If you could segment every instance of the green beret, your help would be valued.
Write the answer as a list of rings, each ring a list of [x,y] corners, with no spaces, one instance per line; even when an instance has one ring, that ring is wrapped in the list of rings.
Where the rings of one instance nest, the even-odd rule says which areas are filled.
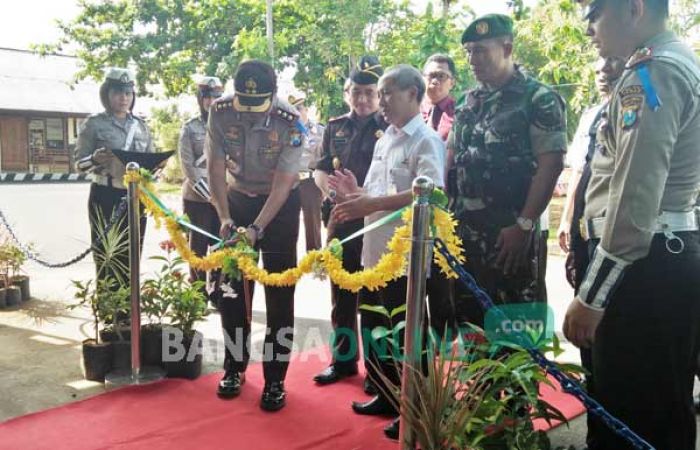
[[[472,42],[503,36],[513,36],[513,20],[508,16],[500,14],[488,14],[475,19],[465,30],[461,39],[461,43]]]

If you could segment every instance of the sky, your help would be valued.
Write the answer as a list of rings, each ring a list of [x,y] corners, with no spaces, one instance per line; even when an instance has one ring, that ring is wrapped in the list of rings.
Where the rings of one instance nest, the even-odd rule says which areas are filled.
[[[1,11],[0,18],[0,47],[26,49],[32,44],[53,42],[61,35],[55,24],[56,19],[69,20],[78,14],[79,10],[76,0],[0,0]],[[469,0],[468,2],[478,15],[491,12],[507,12],[506,0]],[[429,0],[413,0],[412,4],[418,8],[423,9]],[[534,4],[534,0],[529,1]]]

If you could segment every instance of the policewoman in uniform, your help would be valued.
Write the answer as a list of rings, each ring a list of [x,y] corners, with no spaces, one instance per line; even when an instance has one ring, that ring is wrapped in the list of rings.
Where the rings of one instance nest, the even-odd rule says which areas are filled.
[[[668,0],[631,0],[626,2],[586,1],[587,32],[602,57],[618,56],[627,60],[626,68],[614,90],[597,135],[603,149],[593,157],[582,226],[583,236],[588,242],[592,260],[578,292],[568,309],[564,325],[565,336],[578,347],[591,348],[595,388],[592,394],[608,410],[657,449],[692,450],[696,445],[696,425],[692,397],[700,339],[700,249],[695,208],[700,182],[700,64],[692,50],[667,29]],[[589,429],[590,450],[635,448],[599,422]]]
[[[261,252],[264,266],[268,271],[279,272],[295,266],[297,261],[296,246],[299,229],[300,200],[298,190],[301,153],[303,149],[303,127],[299,122],[295,108],[276,97],[277,84],[274,69],[264,61],[250,60],[240,64],[234,78],[235,94],[218,99],[210,111],[205,148],[212,200],[221,222],[220,236],[227,239],[235,227],[245,227],[248,240]],[[295,287],[265,287],[268,332],[265,338],[263,368],[265,383],[260,405],[263,410],[276,411],[285,405],[284,381],[289,361],[293,336]],[[242,281],[227,280],[223,296],[217,301],[226,338],[232,345],[227,345],[224,364],[225,374],[219,384],[218,396],[231,398],[238,395],[241,388],[241,374],[246,370],[249,358],[251,305],[247,301]],[[227,184],[227,171],[230,177]]]
[[[79,171],[89,173],[92,179],[88,203],[88,211],[93,245],[102,232],[98,218],[103,217],[102,227],[109,221],[122,198],[126,196],[126,190],[123,181],[126,166],[112,154],[112,149],[151,153],[155,151],[149,129],[145,122],[132,114],[135,101],[135,80],[133,75],[128,69],[112,68],[107,71],[105,79],[100,88],[100,100],[106,111],[88,117],[80,130],[75,150],[76,167]],[[98,280],[112,274],[120,284],[128,283],[128,273],[117,270],[111,273],[106,272],[96,259]],[[140,223],[142,245],[145,232],[146,218],[142,211]],[[125,213],[124,218],[120,223],[122,228],[126,232],[127,222]],[[120,260],[128,268],[128,255],[126,253]]]
[[[300,182],[299,188],[304,224],[306,251],[316,250],[322,248],[321,235],[321,207],[322,199],[321,192],[315,183],[313,175],[325,127],[310,120],[304,98],[290,95],[287,101],[298,111],[300,120],[306,131],[306,138],[301,161],[302,169],[299,174]]]
[[[379,112],[378,81],[384,70],[375,56],[364,56],[359,61],[356,68],[351,72],[345,97],[351,109],[349,113],[330,120],[324,132],[320,159],[314,173],[317,184],[327,198],[326,205],[334,206],[335,193],[328,191],[328,176],[337,171],[348,170],[354,174],[359,185],[363,184],[372,159],[376,141],[381,137],[388,126]],[[331,345],[333,360],[331,365],[314,377],[314,381],[322,385],[334,383],[343,378],[357,374],[360,342],[357,329],[358,294],[339,288],[336,284],[331,284],[333,337]],[[343,266],[352,273],[361,269],[362,237],[347,242],[343,246]],[[328,223],[328,239],[343,239],[364,227],[364,218],[348,221],[346,223]],[[365,390],[373,389],[366,379]]]
[[[222,95],[223,85],[217,77],[206,76],[201,78],[197,84],[197,100],[201,114],[186,122],[181,130],[178,145],[178,150],[181,162],[181,167],[184,177],[182,189],[183,203],[183,211],[189,218],[192,224],[214,235],[218,235],[220,224],[217,213],[211,202],[211,195],[209,187],[204,149],[209,109],[213,102]],[[211,243],[210,239],[194,231],[189,232],[189,245],[193,252],[199,256],[205,255],[208,247]],[[206,281],[206,273],[191,269],[191,280]]]

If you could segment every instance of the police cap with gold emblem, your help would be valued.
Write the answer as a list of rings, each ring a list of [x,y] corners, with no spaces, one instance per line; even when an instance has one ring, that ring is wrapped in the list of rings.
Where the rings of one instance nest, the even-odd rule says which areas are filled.
[[[356,66],[350,73],[350,78],[353,83],[363,85],[377,84],[379,79],[383,74],[384,72],[379,60],[376,56],[367,55],[361,57]]]
[[[276,75],[273,68],[268,63],[257,60],[251,60],[243,62],[239,65],[234,78],[234,84],[235,94],[233,104],[234,109],[241,112],[265,112],[270,108],[273,95],[276,90]]]
[[[505,36],[513,36],[513,20],[508,16],[500,14],[489,14],[480,17],[471,22],[462,35],[461,43],[481,41],[481,40]]]

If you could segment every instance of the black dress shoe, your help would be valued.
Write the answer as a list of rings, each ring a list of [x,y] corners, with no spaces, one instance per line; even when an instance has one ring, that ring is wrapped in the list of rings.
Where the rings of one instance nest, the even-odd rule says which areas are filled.
[[[217,395],[222,398],[233,398],[239,395],[240,393],[242,383],[240,373],[233,371],[227,371],[222,379],[220,380],[217,391]]]
[[[374,396],[378,395],[378,391],[375,385],[370,379],[369,377],[365,377],[363,385],[363,389],[364,393],[371,396]]]
[[[334,383],[344,378],[356,375],[358,373],[357,368],[352,369],[348,370],[341,370],[335,367],[334,365],[330,365],[320,373],[316,375],[313,379],[315,382],[321,385],[325,385]]]
[[[352,408],[355,413],[363,415],[375,415],[396,416],[397,412],[392,404],[382,396],[377,395],[368,402],[352,402]]]
[[[400,418],[398,417],[383,429],[386,437],[393,440],[399,440]]]
[[[284,407],[286,403],[286,394],[283,382],[266,382],[262,395],[260,405],[261,408],[266,411],[277,411]]]

